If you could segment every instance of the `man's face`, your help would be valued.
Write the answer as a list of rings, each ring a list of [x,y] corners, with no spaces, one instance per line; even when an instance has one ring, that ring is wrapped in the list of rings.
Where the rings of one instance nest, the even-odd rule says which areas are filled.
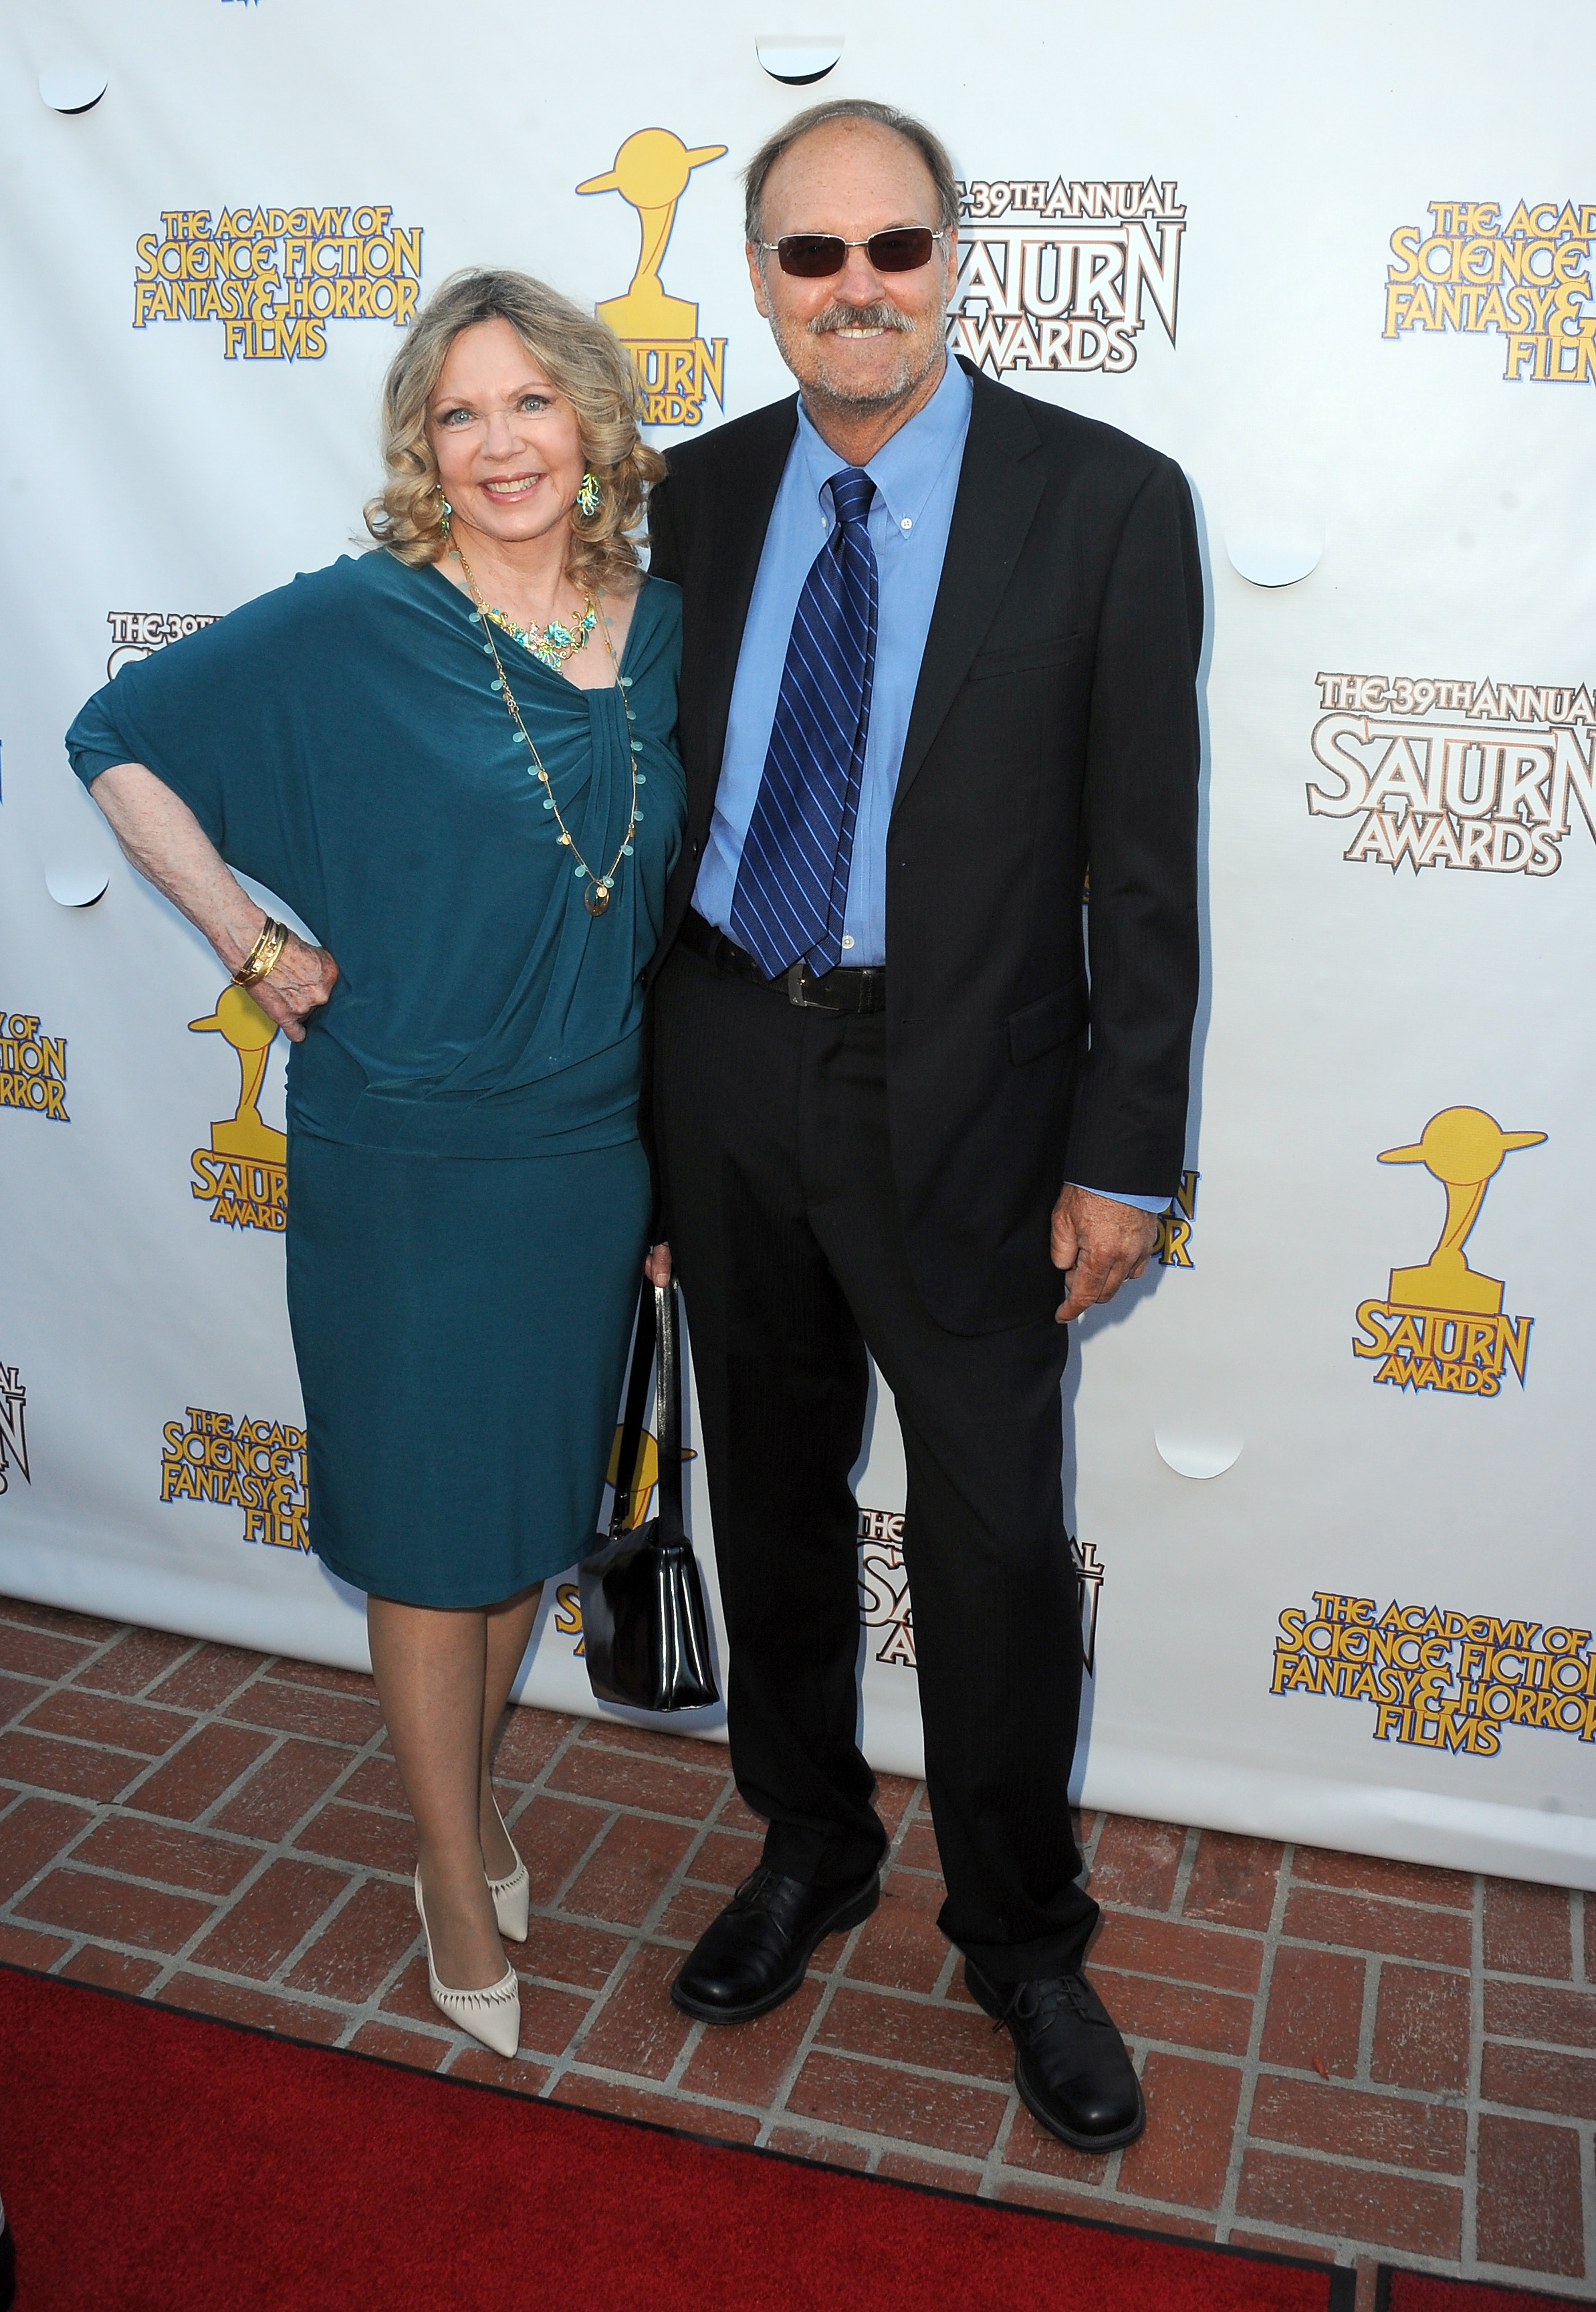
[[[940,369],[944,355],[944,315],[956,276],[955,236],[950,229],[924,266],[910,272],[876,272],[862,246],[849,249],[842,271],[824,279],[798,278],[782,272],[775,251],[746,250],[756,305],[770,321],[784,362],[811,398],[858,414],[890,409]],[[934,180],[914,145],[871,122],[832,123],[800,138],[773,166],[763,193],[762,239],[773,243],[788,233],[824,232],[858,243],[881,231],[906,225],[938,225]]]

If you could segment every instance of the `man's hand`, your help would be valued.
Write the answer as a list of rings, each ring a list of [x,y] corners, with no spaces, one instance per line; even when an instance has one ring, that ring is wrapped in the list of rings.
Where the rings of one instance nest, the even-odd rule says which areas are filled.
[[[278,1023],[292,1042],[304,1040],[303,1019],[327,1001],[339,975],[336,960],[326,950],[310,945],[291,933],[278,959],[266,976],[255,982],[249,992],[263,1012]]]
[[[1064,1324],[1095,1305],[1111,1300],[1123,1282],[1141,1275],[1156,1241],[1156,1215],[1073,1185],[1063,1188],[1051,1214],[1051,1249],[1054,1265],[1064,1272],[1069,1297],[1056,1310],[1056,1321]]]
[[[669,1244],[662,1242],[650,1248],[645,1260],[645,1275],[651,1285],[661,1288],[669,1283],[672,1274],[672,1259]]]

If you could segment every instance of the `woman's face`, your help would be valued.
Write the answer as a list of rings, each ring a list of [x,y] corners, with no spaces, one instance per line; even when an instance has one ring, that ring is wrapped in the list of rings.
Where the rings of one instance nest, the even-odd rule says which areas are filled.
[[[453,509],[452,520],[504,544],[530,542],[567,522],[585,465],[576,415],[506,320],[496,317],[464,328],[454,338],[428,407],[428,431],[445,495]]]

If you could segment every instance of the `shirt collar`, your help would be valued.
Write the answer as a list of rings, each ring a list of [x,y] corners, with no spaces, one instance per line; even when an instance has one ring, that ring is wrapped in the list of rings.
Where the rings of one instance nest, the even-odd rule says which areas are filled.
[[[901,532],[905,519],[917,530],[927,501],[950,459],[961,453],[967,431],[972,394],[969,377],[949,352],[938,388],[925,406],[888,440],[866,465],[894,530]],[[842,469],[842,460],[824,441],[810,419],[799,396],[797,446],[804,462],[806,479],[827,517],[832,512],[827,488],[832,477]]]

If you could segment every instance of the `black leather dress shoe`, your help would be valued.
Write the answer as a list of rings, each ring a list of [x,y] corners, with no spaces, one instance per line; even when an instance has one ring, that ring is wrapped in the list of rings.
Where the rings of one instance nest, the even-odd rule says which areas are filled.
[[[671,1987],[672,2001],[685,2012],[713,2024],[749,2021],[776,2007],[798,1989],[814,1949],[828,1935],[856,1926],[874,1911],[879,1900],[879,1877],[875,1870],[852,1886],[814,1886],[776,1874],[763,1863],[745,1882],[700,1940]]]
[[[1010,2031],[1016,2049],[1015,2081],[1021,2097],[1039,2124],[1072,2148],[1084,2152],[1104,2152],[1136,2141],[1147,2124],[1142,2092],[1122,2038],[1094,1988],[1080,1973],[998,1986],[966,1957],[965,1984],[975,2001]]]

